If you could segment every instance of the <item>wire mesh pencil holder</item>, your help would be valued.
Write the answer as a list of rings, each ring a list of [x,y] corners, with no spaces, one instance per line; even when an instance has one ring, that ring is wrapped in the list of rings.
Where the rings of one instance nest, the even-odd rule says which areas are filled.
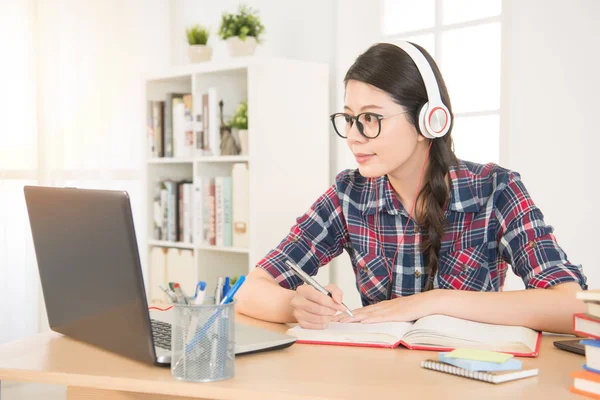
[[[234,321],[235,317],[234,306],[235,301],[222,305],[214,305],[214,299],[207,298],[203,305],[191,305],[173,304],[171,375],[178,380],[198,382],[209,382],[233,378],[235,370],[235,330]]]

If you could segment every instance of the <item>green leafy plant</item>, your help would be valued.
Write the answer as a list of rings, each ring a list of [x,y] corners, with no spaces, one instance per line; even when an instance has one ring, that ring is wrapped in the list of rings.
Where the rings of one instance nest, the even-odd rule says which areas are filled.
[[[186,34],[189,45],[206,45],[208,41],[210,35],[209,30],[199,25],[194,25],[186,29]]]
[[[222,20],[219,32],[220,37],[224,40],[230,37],[238,36],[241,40],[245,41],[247,36],[255,37],[256,41],[260,43],[260,38],[264,31],[264,27],[260,21],[257,11],[245,5],[240,5],[239,9],[237,14],[232,14],[225,12],[222,15]]]
[[[248,109],[247,100],[243,100],[238,106],[232,118],[229,122],[228,126],[231,128],[244,129],[248,129],[248,113],[247,115]]]

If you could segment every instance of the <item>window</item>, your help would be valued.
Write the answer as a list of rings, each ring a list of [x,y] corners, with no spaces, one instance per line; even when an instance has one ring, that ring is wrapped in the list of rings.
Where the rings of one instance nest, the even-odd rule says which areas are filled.
[[[501,23],[501,0],[426,0],[417,2],[406,0],[383,0],[382,33],[386,41],[405,40],[421,45],[435,58],[442,73],[449,92],[455,119],[452,135],[454,140],[456,155],[461,159],[480,163],[499,162],[500,89]]]
[[[163,55],[168,53],[165,25],[161,25],[168,5],[160,0],[134,0],[124,5],[118,0],[89,4],[75,0],[46,1],[26,0],[14,2],[0,2],[0,45],[6,58],[0,67],[0,85],[6,95],[0,97],[0,110],[3,127],[0,134],[0,343],[30,335],[45,327],[45,313],[40,293],[37,267],[23,191],[23,185],[65,186],[126,190],[130,194],[136,231],[145,232],[142,203],[144,189],[141,167],[145,129],[141,117],[144,112],[143,76],[148,70],[165,68],[168,62]],[[106,21],[111,21],[111,30],[106,30]]]

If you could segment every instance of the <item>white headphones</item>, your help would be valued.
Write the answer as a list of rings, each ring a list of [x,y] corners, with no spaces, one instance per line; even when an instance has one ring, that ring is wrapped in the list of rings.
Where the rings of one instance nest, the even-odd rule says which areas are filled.
[[[406,52],[412,59],[416,65],[423,79],[428,97],[428,102],[424,104],[420,110],[418,120],[419,127],[422,134],[429,139],[441,138],[447,133],[451,125],[451,115],[447,107],[443,104],[436,78],[430,65],[425,57],[420,50],[410,43],[405,41],[400,41],[393,43]]]

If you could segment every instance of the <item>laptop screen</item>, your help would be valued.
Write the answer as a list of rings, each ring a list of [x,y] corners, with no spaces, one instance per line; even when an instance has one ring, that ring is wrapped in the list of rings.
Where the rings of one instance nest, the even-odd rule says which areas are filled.
[[[26,186],[24,191],[41,282],[50,328],[68,336],[144,362],[155,363],[156,357],[152,341],[147,304],[129,197],[126,192],[116,191]]]

